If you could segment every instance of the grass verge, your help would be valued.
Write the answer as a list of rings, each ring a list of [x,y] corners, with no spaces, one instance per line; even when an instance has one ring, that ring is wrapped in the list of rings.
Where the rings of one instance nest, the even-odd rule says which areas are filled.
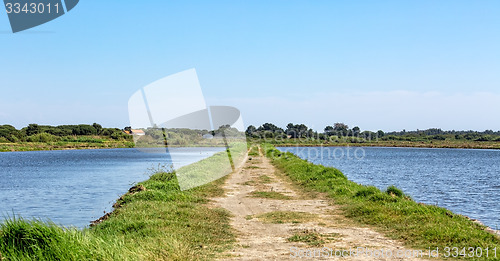
[[[278,192],[270,191],[253,191],[251,194],[252,197],[259,198],[277,199],[280,200],[288,200],[292,199],[291,197]]]
[[[389,187],[385,192],[374,187],[361,185],[350,181],[337,169],[313,164],[290,153],[283,153],[269,144],[262,144],[267,157],[271,159],[272,163],[297,185],[308,191],[325,193],[332,199],[341,206],[345,216],[363,224],[374,226],[391,238],[401,240],[411,247],[426,249],[439,249],[442,253],[445,247],[456,247],[461,251],[464,247],[466,255],[459,258],[470,260],[500,260],[500,238],[486,231],[486,227],[476,223],[463,216],[452,213],[448,210],[440,207],[418,203],[413,200],[395,187]],[[469,248],[490,249],[490,257],[468,257]],[[497,251],[497,257],[492,256],[491,251],[495,247]]]
[[[321,234],[316,232],[312,230],[306,230],[308,229],[304,230],[300,230],[295,232],[291,237],[287,238],[288,243],[289,242],[300,242],[305,243],[310,246],[319,247],[324,245],[325,243],[330,242],[336,239],[339,235],[334,233],[330,234]]]
[[[166,260],[203,260],[212,259],[231,245],[235,238],[229,223],[229,213],[221,208],[212,208],[207,205],[208,198],[222,195],[223,178],[202,186],[185,191],[180,190],[175,173],[159,172],[151,176],[149,180],[140,183],[119,199],[114,206],[115,211],[105,217],[95,226],[81,230],[61,227],[52,223],[13,217],[0,225],[0,260]]]
[[[274,212],[269,212],[265,213],[255,216],[264,222],[277,224],[288,223],[301,223],[311,221],[318,217],[317,216],[317,215],[305,212],[282,211],[272,211]]]

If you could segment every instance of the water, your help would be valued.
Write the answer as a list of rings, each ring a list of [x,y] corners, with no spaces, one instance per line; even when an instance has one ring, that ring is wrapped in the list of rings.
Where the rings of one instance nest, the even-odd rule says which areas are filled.
[[[395,185],[418,202],[437,205],[478,220],[494,229],[500,229],[500,150],[444,149],[402,148],[366,148],[315,147],[311,148],[278,148],[282,151],[289,151],[314,163],[337,168],[343,172],[351,181],[366,185],[372,185],[384,190],[391,185]]]
[[[34,218],[49,219],[58,224],[82,228],[88,225],[90,221],[97,219],[107,212],[112,210],[112,204],[135,183],[148,179],[149,169],[156,168],[160,165],[171,165],[171,160],[164,151],[152,149],[150,154],[134,149],[108,149],[104,150],[78,150],[23,152],[0,152],[0,221],[7,216],[20,215],[26,218]],[[187,165],[212,155],[216,152],[224,150],[221,148],[170,148],[170,154],[177,154],[176,166]]]

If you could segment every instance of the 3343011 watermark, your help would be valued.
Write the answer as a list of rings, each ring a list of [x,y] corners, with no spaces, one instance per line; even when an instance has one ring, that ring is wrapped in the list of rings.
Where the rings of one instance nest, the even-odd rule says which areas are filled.
[[[29,29],[43,24],[58,18],[73,9],[79,2],[79,0],[3,0],[5,9],[8,16],[13,33],[15,33]]]
[[[377,259],[398,258],[402,259],[415,258],[459,258],[463,257],[478,258],[498,258],[497,248],[467,247],[455,247],[429,248],[425,250],[399,249],[393,249],[381,248],[379,249],[363,247],[358,247],[346,249],[335,249],[327,247],[319,248],[312,248],[304,249],[296,247],[291,247],[289,251],[292,258],[336,258],[359,257],[363,257],[376,260]]]

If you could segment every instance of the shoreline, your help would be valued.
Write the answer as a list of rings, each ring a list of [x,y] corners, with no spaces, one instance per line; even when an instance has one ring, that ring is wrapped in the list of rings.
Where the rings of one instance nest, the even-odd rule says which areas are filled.
[[[42,231],[56,231],[55,235],[51,232],[47,232],[47,238],[46,253],[52,253],[51,249],[63,249],[60,254],[87,257],[100,256],[104,259],[114,258],[160,260],[175,256],[185,260],[201,255],[207,259],[213,259],[220,256],[225,251],[238,246],[235,242],[235,235],[230,223],[230,213],[210,203],[212,198],[223,196],[226,192],[223,187],[229,175],[192,190],[180,191],[174,173],[161,172],[152,175],[146,180],[138,183],[115,201],[112,211],[95,221],[95,225],[78,231],[66,229],[49,224],[26,220],[10,221],[12,225],[5,228],[12,229],[22,228],[21,233],[46,233]],[[326,196],[339,207],[345,217],[356,224],[368,225],[389,238],[403,241],[406,246],[418,248],[455,246],[460,247],[478,242],[483,246],[500,247],[500,232],[483,225],[478,221],[437,206],[419,203],[405,197],[405,194],[395,189],[393,194],[357,184],[349,180],[338,170],[310,163],[292,154],[283,153],[268,145],[262,145],[266,156],[282,175],[286,175],[304,193],[319,193]],[[24,241],[14,246],[8,246],[7,250],[22,256],[37,255],[16,247],[23,246]],[[9,240],[0,233],[0,251],[2,246],[2,240]],[[54,241],[52,236],[59,236],[63,241]],[[259,172],[259,167],[246,169]],[[89,246],[84,242],[93,242]],[[258,164],[254,159],[251,164]]]
[[[133,142],[127,141],[109,141],[107,142],[97,143],[87,142],[61,143],[51,142],[47,143],[43,142],[34,142],[12,143],[0,143],[0,152],[11,152],[34,151],[44,151],[65,150],[102,149],[125,148],[129,148],[134,147]]]
[[[335,144],[329,143],[328,144],[322,143],[284,143],[283,144],[277,143],[269,143],[274,146],[279,147],[360,147],[399,148],[417,148],[440,149],[467,149],[490,150],[500,150],[500,143],[493,144],[496,146],[484,146],[485,144],[469,144],[466,146],[455,145],[445,144],[424,144],[404,143],[400,144],[374,143],[339,143]]]
[[[160,146],[156,147],[140,147],[132,146],[133,144],[124,143],[117,146],[89,146],[80,144],[72,146],[62,147],[54,146],[43,143],[29,144],[17,143],[0,143],[0,153],[7,152],[17,152],[40,151],[53,151],[76,150],[89,150],[112,149],[126,149],[130,148],[139,149],[151,149],[174,148],[197,148],[195,147],[204,148],[213,148],[211,147],[220,148],[224,148],[224,145],[217,146],[209,145],[184,146],[176,145],[168,145],[168,147],[164,147]],[[2,149],[6,147],[5,145],[10,145],[9,147],[14,148],[9,150],[5,149]],[[41,145],[39,146],[22,147],[22,145]],[[16,149],[16,147],[20,147],[23,149]],[[13,146],[12,144],[17,144]],[[4,144],[5,147],[2,147]]]
[[[60,226],[50,222],[46,222],[35,219],[24,219],[20,217],[0,222],[0,257],[18,260],[127,260],[211,260],[229,247],[234,240],[234,232],[229,225],[229,213],[223,209],[210,207],[209,199],[223,194],[222,184],[227,176],[191,190],[182,191],[177,183],[177,176],[172,172],[155,171],[150,173],[149,178],[134,185],[124,194],[115,200],[112,211],[82,229]],[[32,238],[40,239],[33,243]]]
[[[339,143],[335,144],[329,143],[328,144],[320,143],[271,143],[273,146],[280,147],[355,147],[378,148],[410,148],[433,149],[462,149],[485,150],[500,150],[500,143],[496,143],[495,146],[484,146],[488,144],[477,145],[479,144],[468,144],[467,146],[463,146],[446,144],[416,144],[412,143],[404,144],[368,143]],[[79,150],[88,150],[111,149],[130,148],[143,149],[166,148],[164,147],[137,147],[130,143],[125,142],[125,143],[114,144],[110,146],[90,146],[87,144],[82,144],[63,146],[63,147],[45,143],[0,143],[0,153],[5,152],[15,152],[38,151]],[[224,147],[222,146],[191,146],[169,145],[168,148],[197,147]]]
[[[460,215],[470,220],[487,228],[492,234],[500,236],[500,229],[485,224],[480,220],[476,218],[470,217],[466,215],[454,212],[452,213],[455,215]],[[386,149],[395,148],[399,148],[403,149],[407,148],[414,149],[445,149],[468,150],[483,150],[481,149],[458,148],[431,148],[409,147],[378,147],[352,146],[352,147],[357,148],[383,148],[381,149],[388,148]],[[278,146],[273,144],[276,149],[280,148],[292,148],[296,147],[298,148],[302,147],[305,148],[326,147],[324,148],[335,147],[342,148],[351,147],[351,146],[294,146],[296,145],[288,146]],[[446,207],[435,204],[431,204],[418,201],[415,201],[420,204],[431,205],[446,208]],[[375,186],[377,185],[369,184],[359,183],[360,185],[367,186]],[[287,151],[281,151],[282,153],[289,152],[293,153],[296,156],[295,152]],[[302,160],[307,160],[306,158]],[[348,179],[351,181],[353,180]]]
[[[451,211],[446,208],[417,202],[406,196],[404,192],[395,187],[389,187],[385,192],[375,187],[356,183],[348,179],[337,169],[314,164],[303,159],[290,152],[282,152],[276,149],[274,144],[263,144],[266,155],[278,169],[291,179],[294,184],[308,192],[323,193],[333,200],[342,210],[344,215],[355,222],[375,228],[391,238],[404,240],[410,247],[425,248],[438,246],[446,247],[452,245],[461,249],[481,241],[486,245],[494,247],[500,247],[500,231],[485,225],[480,221]],[[309,175],[304,175],[305,170]]]

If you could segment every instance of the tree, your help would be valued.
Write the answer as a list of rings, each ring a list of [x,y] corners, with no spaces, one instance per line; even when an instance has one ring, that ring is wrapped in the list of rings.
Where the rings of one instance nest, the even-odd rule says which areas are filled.
[[[257,133],[257,128],[255,126],[251,125],[249,126],[248,126],[246,131],[245,132],[247,136],[251,137],[253,133],[254,134],[256,131]]]
[[[359,137],[360,133],[360,129],[357,125],[356,127],[352,128],[353,136],[358,137]]]
[[[96,130],[96,134],[99,135],[101,134],[102,130],[103,129],[101,125],[96,123],[92,123],[94,124],[92,125],[95,129]]]
[[[260,131],[269,131],[275,133],[282,133],[284,132],[283,129],[282,129],[271,123],[266,123],[257,129]]]
[[[298,124],[294,125],[293,123],[289,123],[285,132],[286,134],[291,136],[291,138],[303,138],[307,137],[309,133],[309,129],[306,125],[302,124]]]
[[[385,135],[384,131],[380,130],[378,130],[377,133],[377,137],[380,138],[384,137]]]
[[[337,136],[347,136],[348,134],[348,129],[349,131],[348,125],[347,125],[343,123],[335,123],[334,126],[334,131]]]
[[[334,128],[331,126],[326,126],[324,129],[324,133],[328,135],[333,135]]]
[[[38,124],[29,124],[26,129],[26,135],[29,136],[36,135],[36,134],[40,133],[40,128]]]

